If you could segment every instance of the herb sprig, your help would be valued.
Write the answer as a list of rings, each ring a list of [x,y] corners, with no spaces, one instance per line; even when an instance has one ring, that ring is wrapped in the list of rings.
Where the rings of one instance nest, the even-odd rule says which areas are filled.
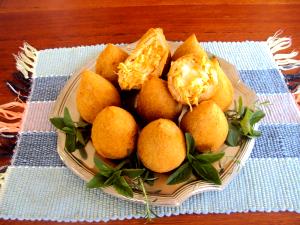
[[[230,110],[226,112],[226,116],[228,121],[229,127],[229,131],[226,140],[226,144],[230,146],[236,146],[240,145],[241,141],[246,138],[253,138],[258,137],[262,134],[261,133],[260,131],[254,129],[255,124],[257,124],[265,115],[265,113],[255,105],[251,108],[243,105],[243,102],[241,97],[239,97],[238,102],[235,102],[235,106],[234,110]]]
[[[74,122],[72,119],[69,111],[67,107],[64,110],[64,116],[62,117],[58,117],[50,118],[50,122],[54,125],[53,126],[60,130],[66,134],[65,148],[68,152],[72,153],[73,152],[77,149],[79,150],[81,155],[83,158],[87,158],[87,156],[86,152],[84,148],[88,142],[90,138],[91,127],[90,124],[83,122],[84,121]]]
[[[204,180],[220,185],[221,181],[219,176],[219,172],[212,165],[212,163],[218,161],[224,156],[224,152],[216,153],[217,154],[209,153],[200,154],[195,151],[195,141],[190,133],[185,133],[186,144],[187,154],[186,159],[183,164],[170,175],[167,180],[167,184],[171,185],[181,183],[187,181],[193,173],[197,178]]]
[[[151,205],[148,196],[148,194],[145,188],[145,183],[153,185],[155,178],[152,172],[143,167],[138,159],[135,153],[130,159],[126,159],[121,162],[115,167],[109,165],[96,156],[94,158],[94,162],[99,172],[87,183],[87,188],[103,188],[111,186],[121,195],[132,198],[134,189],[142,192],[145,202],[145,217],[149,222],[152,218],[152,215],[156,216],[156,215],[151,208]]]

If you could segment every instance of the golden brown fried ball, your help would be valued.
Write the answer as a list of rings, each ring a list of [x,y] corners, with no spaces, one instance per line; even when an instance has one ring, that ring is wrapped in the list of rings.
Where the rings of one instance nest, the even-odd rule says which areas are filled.
[[[228,109],[232,103],[234,95],[234,90],[231,82],[221,68],[217,60],[218,59],[214,57],[211,61],[213,65],[216,69],[218,78],[218,84],[215,92],[211,98],[211,100],[212,100],[224,111],[228,110]]]
[[[186,154],[185,140],[184,136],[182,132],[175,123],[169,120],[165,119],[159,119],[154,121],[153,121],[143,128],[140,134],[138,141],[138,154],[144,166],[149,169],[155,172],[161,173],[168,172],[178,167],[182,163],[185,158]]]
[[[114,106],[119,106],[121,101],[120,102],[120,97],[118,92],[114,86],[108,81],[99,75],[93,72],[87,70],[83,72],[82,71],[80,83],[77,92],[76,101],[78,110],[82,118],[87,122],[92,123],[96,116],[101,110],[107,106],[116,105]]]
[[[118,84],[118,77],[117,73],[118,69],[117,68],[119,64],[119,63],[124,62],[128,55],[125,51],[118,47],[112,44],[108,44],[104,50],[100,53],[97,59],[96,66],[96,73],[100,75],[111,82],[115,85]]]
[[[187,38],[184,43],[177,48],[172,57],[173,62],[174,61],[183,56],[188,54],[192,54],[197,55],[201,58],[204,56],[207,57],[207,53],[205,51],[201,46],[196,37],[195,34],[193,34]]]
[[[204,152],[210,151],[215,152],[219,150],[221,146],[225,141],[228,133],[228,125],[227,120],[223,112],[219,106],[215,102],[211,100],[207,100],[202,102],[191,111],[186,113],[183,117],[180,124],[181,128],[186,132],[192,133],[191,134],[195,139],[197,151]]]
[[[113,106],[110,106],[103,109],[97,116],[93,123],[91,137],[94,146],[97,152],[102,156],[106,158],[113,159],[119,159],[124,158],[128,156],[132,153],[135,148],[136,141],[138,129],[137,123],[131,114],[125,110],[121,108]]]
[[[182,105],[177,102],[172,96],[168,89],[167,82],[157,77],[154,77],[144,83],[140,92],[137,98],[137,111],[139,115],[143,118],[148,121],[152,121],[157,119],[162,118],[173,120],[176,120],[180,114],[182,109]]]

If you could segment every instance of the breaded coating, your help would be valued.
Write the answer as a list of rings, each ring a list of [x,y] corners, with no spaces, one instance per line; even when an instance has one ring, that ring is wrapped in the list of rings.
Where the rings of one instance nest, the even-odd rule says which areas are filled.
[[[168,172],[178,167],[182,163],[185,158],[186,154],[185,139],[183,133],[175,123],[169,120],[165,119],[160,119],[153,121],[143,128],[140,134],[138,141],[138,155],[142,162],[145,167],[155,172],[161,173]]]
[[[172,96],[168,89],[167,82],[157,77],[154,77],[144,83],[140,92],[137,98],[137,111],[140,116],[149,122],[161,118],[169,119],[175,121],[176,121],[182,110],[182,105],[175,100]]]
[[[135,148],[138,129],[137,123],[131,114],[125,110],[121,108],[113,106],[109,106],[102,110],[97,116],[93,123],[91,136],[93,144],[97,152],[102,156],[106,158],[113,159],[120,159],[124,158],[128,156],[133,152]]]
[[[120,97],[116,88],[108,81],[102,77],[95,73],[87,70],[83,72],[82,71],[80,83],[77,91],[76,100],[78,110],[82,118],[87,122],[92,123],[96,116],[101,110],[107,106],[112,106],[110,105],[119,106],[121,103]]]
[[[96,62],[96,73],[108,80],[115,85],[119,84],[118,83],[118,74],[117,76],[118,67],[119,63],[126,61],[125,60],[128,56],[127,52],[126,52],[120,48],[112,44],[108,44],[106,47],[99,55]]]
[[[225,141],[228,133],[228,123],[224,113],[221,109],[215,102],[211,100],[202,101],[198,106],[194,107],[192,111],[186,113],[183,117],[181,121],[180,126],[184,132],[189,132],[194,137],[196,144],[196,149],[201,152],[207,152],[211,151],[213,152],[217,152]]]

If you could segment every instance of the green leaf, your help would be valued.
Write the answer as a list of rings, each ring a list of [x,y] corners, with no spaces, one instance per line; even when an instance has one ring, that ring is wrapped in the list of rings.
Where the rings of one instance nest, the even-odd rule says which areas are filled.
[[[253,130],[252,135],[253,136],[257,137],[261,136],[261,132],[256,130]]]
[[[64,120],[63,118],[55,117],[54,118],[50,118],[50,122],[51,122],[53,126],[60,130],[62,130],[65,126]]]
[[[241,138],[241,134],[239,129],[235,126],[231,124],[229,124],[229,129],[228,134],[226,140],[226,144],[229,146],[235,146],[239,145]]]
[[[115,172],[116,170],[120,170],[122,168],[124,168],[122,167],[130,161],[127,159],[126,159],[124,160],[120,163],[114,168]]]
[[[244,114],[245,109],[243,105],[242,97],[240,95],[238,101],[238,106],[237,113],[242,117]]]
[[[189,154],[187,154],[187,158],[190,163],[194,160],[195,160],[195,157],[193,155]]]
[[[65,125],[71,128],[75,127],[74,126],[74,123],[73,122],[69,111],[67,107],[65,107],[64,112],[64,118],[63,118]]]
[[[90,124],[83,121],[79,121],[76,123],[78,128],[85,128],[90,125]]]
[[[83,145],[85,146],[86,143],[83,137],[81,132],[77,129],[76,131],[76,135],[77,141],[78,141]]]
[[[80,156],[84,159],[87,159],[88,156],[86,150],[83,148],[77,148],[77,146],[75,147],[78,149],[79,149]]]
[[[75,151],[76,149],[76,139],[75,135],[67,133],[66,134],[65,149],[69,152],[71,153]]]
[[[122,171],[122,175],[127,176],[131,178],[135,178],[141,176],[145,171],[145,169],[123,169]]]
[[[87,187],[90,188],[97,188],[104,187],[104,184],[107,178],[99,174],[97,174],[87,183]]]
[[[246,110],[245,114],[243,118],[240,122],[241,127],[244,135],[246,135],[250,132],[252,125],[251,127],[250,121],[252,117],[253,113],[253,111],[248,108],[246,108]]]
[[[170,185],[181,183],[189,179],[192,173],[192,169],[188,161],[182,165],[173,173],[169,176],[167,180],[167,184]]]
[[[210,164],[203,164],[198,161],[193,161],[192,164],[192,166],[198,176],[205,180],[213,183],[216,184],[220,185],[221,183],[221,182],[218,171]]]
[[[260,131],[258,131],[254,129],[254,125],[262,119],[265,115],[265,113],[260,109],[257,106],[258,103],[255,103],[253,109],[252,108],[243,106],[242,98],[240,96],[238,102],[239,103],[235,103],[236,107],[235,106],[235,110],[231,110],[227,111],[225,115],[226,115],[229,125],[229,129],[228,134],[226,140],[226,144],[230,146],[236,146],[240,144],[242,139],[245,138],[253,138],[257,137],[261,135]]]
[[[114,172],[105,182],[104,185],[107,186],[114,185],[112,184],[116,181],[115,180],[119,178],[121,174],[121,171],[116,171],[118,172]]]
[[[71,134],[75,134],[75,133],[74,129],[73,129],[69,127],[65,127],[61,130],[64,131],[66,133]]]
[[[106,177],[110,177],[111,175],[114,171],[114,169],[110,166],[105,163],[99,158],[96,155],[94,158],[94,162],[96,166],[99,170],[99,173],[104,176]]]
[[[133,193],[132,189],[128,184],[124,177],[122,176],[119,177],[114,181],[113,186],[118,193],[122,195],[127,197],[131,197],[131,198],[133,197]]]
[[[189,133],[185,133],[186,145],[187,151],[187,155],[189,154],[193,154],[195,150],[195,141],[191,134]]]
[[[250,123],[252,126],[258,122],[263,118],[265,117],[265,113],[263,111],[259,110],[255,111],[252,115],[252,117],[250,119]]]
[[[195,156],[196,159],[203,163],[212,163],[220,160],[225,154],[224,152],[221,152],[217,153],[209,153],[199,154]]]
[[[253,129],[253,127],[250,132],[251,133],[246,136],[250,138],[255,138],[261,136],[261,132]]]

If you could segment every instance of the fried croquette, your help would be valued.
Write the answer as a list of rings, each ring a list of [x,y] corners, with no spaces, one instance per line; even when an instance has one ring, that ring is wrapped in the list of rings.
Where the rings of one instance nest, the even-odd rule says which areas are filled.
[[[153,121],[143,128],[140,134],[138,141],[138,155],[142,162],[145,167],[155,172],[161,173],[168,172],[178,167],[183,161],[185,159],[186,153],[185,141],[183,133],[175,123],[169,120],[165,119],[160,119]]]
[[[123,109],[115,106],[110,106],[103,109],[96,117],[93,123],[91,136],[92,142],[97,152],[102,156],[106,158],[113,159],[120,159],[124,158],[128,156],[133,152],[135,148],[138,129],[138,126],[133,117],[130,113]]]
[[[170,55],[170,51],[169,46],[166,40],[161,28],[151,28],[146,32],[138,42],[135,49],[131,53],[124,63],[120,63],[118,67],[118,79],[119,85],[122,90],[141,89],[143,83],[147,80],[152,76],[159,77],[162,75],[163,70],[166,65],[167,60]]]
[[[79,87],[77,91],[76,100],[78,110],[82,118],[87,122],[92,123],[96,116],[101,110],[107,106],[116,105],[114,106],[119,106],[121,101],[120,102],[120,97],[118,92],[114,86],[108,81],[104,78],[93,72],[87,70],[82,72]]]
[[[187,38],[182,45],[179,46],[174,53],[172,57],[173,62],[174,61],[183,56],[189,54],[191,54],[198,55],[201,59],[203,56],[207,58],[207,54],[203,48],[202,48],[195,35],[196,34],[193,34]]]
[[[228,110],[228,109],[232,103],[233,99],[234,91],[234,89],[231,82],[221,68],[217,60],[215,57],[211,60],[213,65],[216,69],[218,77],[218,84],[215,92],[211,98],[211,100],[212,100],[224,111]]]
[[[118,47],[112,44],[108,44],[106,47],[99,55],[96,62],[96,73],[100,75],[111,82],[115,85],[118,84],[118,77],[117,73],[118,69],[117,68],[119,64],[119,63],[124,62],[128,55],[125,51]]]
[[[199,57],[196,55],[186,55],[172,62],[170,70],[168,74],[168,87],[173,97],[179,102],[190,106],[194,105],[198,105],[201,100],[205,100],[210,98],[214,93],[216,87],[218,83],[217,72],[212,66],[209,59],[205,57]]]
[[[211,100],[202,101],[198,106],[194,107],[192,111],[187,112],[183,117],[181,121],[180,126],[184,132],[189,132],[194,137],[196,145],[196,149],[201,152],[209,152],[207,151],[217,152],[225,141],[228,133],[228,123],[226,118],[223,112],[219,106],[215,102]]]
[[[180,114],[182,110],[182,105],[175,100],[172,96],[168,89],[167,82],[161,79],[156,77],[152,77],[152,78],[144,83],[140,92],[137,98],[137,111],[140,116],[149,122],[157,119],[162,118],[173,120],[176,120]]]

